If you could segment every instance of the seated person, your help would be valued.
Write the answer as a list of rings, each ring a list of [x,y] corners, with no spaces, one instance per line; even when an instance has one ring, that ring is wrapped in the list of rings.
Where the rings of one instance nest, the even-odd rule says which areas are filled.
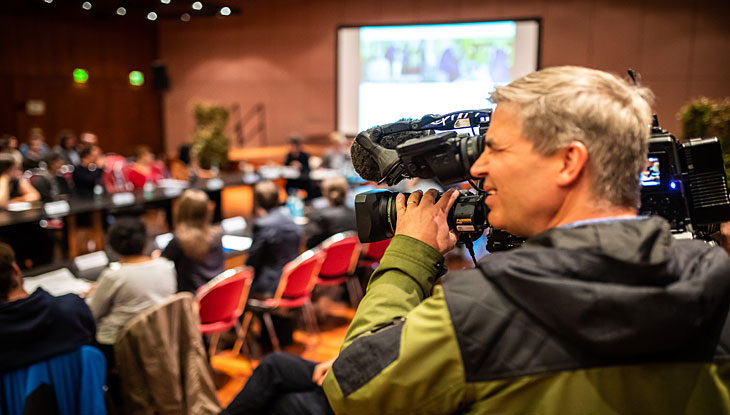
[[[197,162],[197,155],[190,144],[184,144],[179,147],[178,152],[178,158],[170,162],[171,177],[177,180],[188,181],[194,182],[196,178],[200,176],[199,168]]]
[[[63,130],[58,135],[58,145],[54,147],[53,151],[57,153],[62,157],[64,164],[74,165],[75,166],[80,163],[80,158],[78,153],[75,148],[76,142],[76,138],[74,132],[70,130]]]
[[[43,202],[48,202],[56,200],[61,196],[69,195],[71,191],[68,180],[64,176],[61,170],[65,162],[63,157],[55,151],[51,151],[46,156],[44,160],[46,164],[46,169],[39,170],[32,178],[32,184],[39,193],[40,197]]]
[[[20,165],[22,164],[23,157],[22,153],[18,149],[18,141],[16,137],[12,135],[8,134],[3,134],[0,138],[0,153],[9,153],[13,155],[16,159],[17,164]]]
[[[334,414],[321,387],[324,378],[335,359],[318,364],[291,354],[278,352],[270,354],[263,358],[250,377],[244,387],[238,394],[227,408],[222,411],[221,415],[251,415],[255,414],[280,415],[294,414],[303,415],[319,415]]]
[[[138,146],[136,153],[136,161],[129,170],[128,174],[128,178],[135,188],[142,188],[149,182],[157,186],[158,180],[165,178],[164,166],[161,166],[161,163],[157,162],[154,155],[147,146]]]
[[[73,294],[54,297],[40,287],[30,294],[24,290],[21,272],[15,261],[14,250],[8,245],[0,242],[0,339],[0,373],[11,371],[76,349],[84,345],[94,345],[95,323],[90,310],[81,298]]]
[[[338,233],[348,231],[356,231],[355,210],[345,205],[345,198],[347,194],[348,187],[346,179],[342,177],[336,177],[325,179],[322,184],[322,190],[323,194],[329,203],[328,207],[323,208],[313,211],[307,215],[309,222],[306,227],[307,241],[306,243],[307,249],[311,249],[329,237]]]
[[[252,294],[265,297],[275,294],[284,265],[298,256],[300,249],[300,242],[302,231],[289,215],[285,208],[281,207],[279,201],[279,190],[272,181],[261,181],[254,186],[254,213],[257,218],[253,225],[252,244],[248,252],[247,264],[255,269],[254,280],[251,287]]]
[[[287,193],[295,192],[297,188],[307,191],[308,195],[307,197],[311,199],[310,190],[310,185],[309,176],[310,170],[309,161],[310,155],[302,149],[302,139],[299,137],[290,137],[290,149],[286,156],[284,165],[296,168],[300,174],[298,178],[287,179],[286,186]]]
[[[212,204],[204,190],[190,189],[183,192],[175,212],[175,228],[174,237],[165,248],[161,255],[174,262],[177,273],[177,291],[187,291],[195,293],[197,289],[219,274],[224,271],[225,261],[221,239],[223,230],[211,225],[214,204]]]
[[[47,147],[45,143],[45,140],[40,129],[30,134],[29,143],[26,147],[22,164],[22,171],[31,170],[40,167],[40,164],[47,152]]]
[[[76,194],[83,197],[90,197],[94,195],[94,188],[98,185],[103,187],[104,160],[100,147],[93,145],[87,147],[83,147],[79,154],[81,161],[79,165],[74,170],[72,175]]]
[[[7,208],[8,203],[19,202],[32,202],[40,199],[40,195],[32,185],[23,176],[16,159],[11,153],[0,153],[0,208]]]
[[[89,303],[98,327],[96,338],[111,368],[114,361],[113,346],[125,324],[143,310],[150,306],[165,300],[176,293],[176,278],[173,264],[165,258],[154,258],[144,255],[146,242],[146,228],[143,222],[137,218],[124,217],[116,220],[109,230],[109,244],[121,257],[118,268],[109,268],[102,272]]]

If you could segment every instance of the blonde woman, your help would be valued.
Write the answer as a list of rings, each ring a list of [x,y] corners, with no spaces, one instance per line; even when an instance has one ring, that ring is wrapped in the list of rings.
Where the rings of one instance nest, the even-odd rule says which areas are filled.
[[[224,270],[224,260],[223,249],[221,240],[222,230],[211,225],[213,206],[206,193],[200,190],[191,189],[185,191],[182,195],[175,214],[175,227],[174,237],[164,250],[162,255],[174,262],[177,271],[178,291],[186,291],[193,292]]]

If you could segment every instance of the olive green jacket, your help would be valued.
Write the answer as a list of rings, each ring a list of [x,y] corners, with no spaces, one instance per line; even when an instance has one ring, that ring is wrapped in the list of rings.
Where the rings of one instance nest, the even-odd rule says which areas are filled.
[[[372,277],[365,296],[348,331],[343,349],[322,386],[336,414],[610,414],[730,414],[730,398],[718,372],[730,371],[724,362],[730,360],[717,342],[727,314],[730,285],[730,259],[723,251],[695,241],[674,242],[665,221],[654,218],[551,229],[530,239],[522,248],[486,256],[475,270],[450,273],[434,286],[443,258],[429,246],[406,236],[396,236]]]

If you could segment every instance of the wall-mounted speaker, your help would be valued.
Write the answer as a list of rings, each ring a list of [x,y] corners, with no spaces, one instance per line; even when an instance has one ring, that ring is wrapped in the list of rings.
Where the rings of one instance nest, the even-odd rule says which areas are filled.
[[[159,61],[155,61],[152,65],[152,86],[154,90],[161,91],[165,91],[169,89],[170,85],[169,76],[168,78],[166,63]]]

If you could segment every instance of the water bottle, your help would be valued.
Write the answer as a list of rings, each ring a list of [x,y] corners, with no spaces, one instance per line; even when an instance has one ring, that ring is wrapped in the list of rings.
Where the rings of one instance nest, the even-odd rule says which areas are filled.
[[[295,218],[303,216],[303,203],[301,199],[294,193],[290,193],[287,198],[286,205],[289,211],[291,216]]]

